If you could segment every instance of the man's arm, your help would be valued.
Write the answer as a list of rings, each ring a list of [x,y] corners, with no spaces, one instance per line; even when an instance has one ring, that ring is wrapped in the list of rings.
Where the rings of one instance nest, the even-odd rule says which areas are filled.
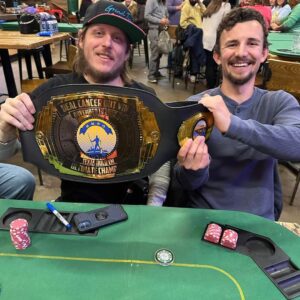
[[[189,12],[189,6],[187,2],[186,1],[183,5],[181,12],[180,21],[180,26],[185,29],[187,28],[189,24],[188,21],[190,13]]]
[[[297,101],[292,95],[281,90],[276,92],[270,92],[264,96],[266,100],[261,99],[262,105],[256,108],[259,110],[259,119],[264,121],[259,121],[250,117],[249,119],[242,119],[237,116],[230,113],[221,96],[212,96],[206,95],[200,99],[200,103],[207,107],[213,113],[214,121],[214,125],[224,136],[240,142],[250,147],[248,150],[250,160],[253,155],[258,159],[265,159],[268,155],[277,159],[286,160],[300,161],[300,107]]]
[[[14,98],[7,98],[5,102],[1,105],[0,116],[0,159],[6,159],[15,154],[20,146],[17,140],[17,129],[22,130],[29,130],[33,129],[33,125],[34,119],[32,114],[36,111],[30,97],[26,94],[23,93]]]
[[[153,13],[157,10],[158,6],[157,2],[154,0],[148,0],[146,3],[144,17],[148,22],[159,25],[160,24],[161,18],[163,16],[157,15],[156,15]]]
[[[149,190],[147,202],[147,205],[156,206],[162,206],[166,199],[167,193],[169,188],[170,180],[171,165],[170,161],[169,161],[164,164],[154,173],[149,176]]]
[[[286,31],[290,29],[299,21],[300,17],[300,5],[298,5],[294,7],[291,12],[286,19],[282,22],[281,27],[282,31]]]

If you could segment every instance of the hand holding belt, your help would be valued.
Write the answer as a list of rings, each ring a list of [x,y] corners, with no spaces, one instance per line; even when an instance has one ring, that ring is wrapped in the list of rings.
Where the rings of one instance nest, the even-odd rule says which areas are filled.
[[[179,148],[187,138],[193,138],[199,135],[205,135],[207,139],[213,127],[213,116],[203,105],[193,102],[180,102],[164,104],[153,94],[139,89],[109,86],[105,85],[76,84],[74,85],[59,86],[49,90],[34,101],[36,109],[35,126],[32,131],[20,132],[24,160],[32,163],[51,174],[67,180],[94,183],[109,183],[133,180],[147,176],[155,172],[165,162],[176,157]]]

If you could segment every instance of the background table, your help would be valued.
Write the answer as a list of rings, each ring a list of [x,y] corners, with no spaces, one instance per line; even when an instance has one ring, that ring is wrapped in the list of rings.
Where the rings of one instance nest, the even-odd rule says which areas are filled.
[[[17,93],[16,85],[11,65],[8,49],[21,49],[26,50],[35,49],[39,47],[44,46],[43,54],[46,66],[52,65],[52,62],[50,44],[51,44],[57,41],[69,39],[68,33],[57,33],[52,36],[48,37],[41,37],[34,34],[22,34],[17,31],[8,31],[0,30],[0,55],[4,73],[7,86],[8,93],[10,97],[16,97]]]
[[[82,28],[82,24],[70,23],[58,23],[58,28],[59,32],[63,32],[76,33]],[[0,28],[4,30],[17,31],[19,31],[19,25],[17,21],[13,21],[15,22],[5,22],[1,24],[0,23]]]
[[[300,238],[274,222],[245,213],[213,210],[135,206],[124,206],[129,216],[127,221],[102,228],[97,236],[66,235],[30,233],[32,245],[24,251],[15,250],[11,243],[8,231],[0,231],[0,278],[1,300],[20,299],[24,300],[47,299],[128,299],[132,300],[175,299],[227,299],[231,300],[240,299],[277,299],[286,299],[251,258],[228,249],[200,241],[206,226],[211,221],[228,224],[263,235],[268,236],[290,256],[294,264],[300,267]],[[154,262],[154,252],[161,248],[171,249],[176,257],[174,263],[166,268]],[[9,207],[45,208],[45,203],[40,202],[0,200],[0,215]],[[56,203],[56,208],[60,211],[86,211],[97,208],[102,205],[62,203]]]
[[[0,21],[16,21],[18,18],[18,14],[12,14],[0,13]]]
[[[299,60],[300,62],[300,50],[297,52],[292,51],[292,46],[293,40],[296,34],[297,33],[292,33],[270,32],[268,37],[269,47],[269,51],[271,54],[286,58],[287,59]]]

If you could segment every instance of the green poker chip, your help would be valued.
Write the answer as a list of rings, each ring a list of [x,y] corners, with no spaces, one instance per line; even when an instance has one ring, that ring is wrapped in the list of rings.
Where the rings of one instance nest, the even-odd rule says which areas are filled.
[[[155,252],[155,261],[161,265],[163,266],[167,266],[174,262],[174,256],[172,252],[170,250],[166,249],[160,249]]]

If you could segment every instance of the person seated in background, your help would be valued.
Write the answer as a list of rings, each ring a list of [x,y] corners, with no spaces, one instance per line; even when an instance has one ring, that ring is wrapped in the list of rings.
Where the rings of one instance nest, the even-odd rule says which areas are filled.
[[[138,42],[145,36],[144,32],[135,24],[129,10],[121,3],[102,0],[89,6],[85,15],[82,31],[79,32],[78,41],[78,51],[75,58],[73,73],[59,75],[50,79],[33,91],[31,95],[23,93],[14,98],[8,98],[1,108],[1,119],[0,136],[4,142],[16,139],[16,132],[15,128],[24,131],[33,129],[35,120],[33,116],[36,110],[32,99],[37,99],[49,89],[62,85],[73,84],[102,84],[123,87],[130,87],[154,93],[153,89],[131,79],[127,71],[127,60],[129,56],[130,44]],[[61,180],[61,201],[82,202],[133,204],[146,204],[147,200],[143,194],[138,196],[131,194],[133,182],[123,182],[111,184],[94,184],[75,182],[67,180]],[[165,195],[158,195],[157,191],[151,193],[150,205],[157,205],[164,200]],[[165,194],[168,188],[168,180],[163,179],[159,187],[160,193],[165,187]],[[167,164],[163,167],[163,173],[169,168]],[[159,174],[155,173],[156,177],[161,178]],[[153,197],[159,197],[157,202]]]
[[[218,27],[216,42],[214,50],[214,59],[222,68],[223,79],[220,87],[192,96],[188,100],[199,102],[212,112],[214,119],[214,127],[210,136],[206,143],[204,137],[198,137],[194,140],[188,139],[178,152],[178,163],[174,166],[175,177],[184,190],[186,205],[190,207],[242,211],[250,213],[273,220],[278,220],[282,209],[282,197],[280,181],[277,166],[279,160],[300,161],[300,106],[295,97],[284,91],[268,91],[254,87],[256,74],[261,63],[265,61],[268,55],[268,34],[263,17],[260,13],[252,9],[244,8],[235,8],[225,16]]]
[[[212,0],[208,6],[206,10],[203,15],[203,46],[205,50],[206,56],[206,63],[205,76],[207,84],[208,89],[214,88],[218,84],[217,80],[218,76],[218,66],[213,57],[213,49],[215,45],[216,39],[216,35],[218,26],[222,19],[231,9],[230,3],[226,0]]]
[[[199,0],[185,0],[181,13],[180,21],[180,25],[185,31],[185,40],[183,45],[185,49],[189,49],[190,61],[190,80],[193,84],[196,81],[197,75],[200,71],[200,66],[205,63],[205,54],[203,48],[202,40],[203,36],[202,23],[202,16],[206,9],[205,5]]]
[[[272,13],[272,19],[271,23],[275,23],[279,25],[290,13],[291,12],[291,8],[287,1],[288,0],[271,0],[275,2],[274,6],[271,5]]]
[[[277,22],[273,22],[271,25],[271,29],[278,31],[289,32],[299,32],[300,28],[300,0],[290,0],[289,3],[292,9],[291,13],[278,24]]]
[[[27,170],[21,167],[10,164],[0,163],[0,170],[1,174],[0,181],[0,199],[9,199],[28,200],[32,200],[34,195],[35,187],[35,179],[33,175]],[[6,160],[11,157],[20,149],[20,145],[16,137],[16,128],[11,128],[12,132],[7,132],[4,134],[2,134],[2,125],[5,131],[7,127],[3,121],[3,113],[0,109],[0,161]]]
[[[270,27],[272,16],[271,6],[264,5],[264,0],[251,0],[249,6],[243,6],[245,7],[253,9],[261,13],[264,18],[266,26],[267,29],[271,28]]]
[[[183,1],[181,0],[167,0],[166,2],[168,11],[169,13],[169,17],[170,25],[179,25],[180,20],[181,10],[183,6]]]

